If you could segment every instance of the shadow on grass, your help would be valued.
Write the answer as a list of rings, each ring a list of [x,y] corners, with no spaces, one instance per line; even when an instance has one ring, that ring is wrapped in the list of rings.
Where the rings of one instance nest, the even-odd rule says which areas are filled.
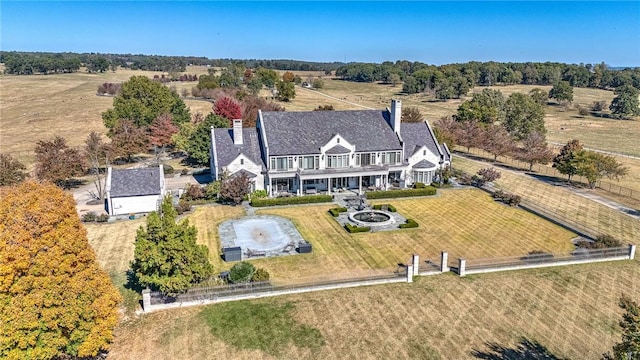
[[[495,360],[566,360],[553,354],[548,349],[538,342],[524,338],[523,337],[515,347],[506,347],[496,343],[485,343],[488,348],[488,351],[472,350],[471,355],[478,359]]]

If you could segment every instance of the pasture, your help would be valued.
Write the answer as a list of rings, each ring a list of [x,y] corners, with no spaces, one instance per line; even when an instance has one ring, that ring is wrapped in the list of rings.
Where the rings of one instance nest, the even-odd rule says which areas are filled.
[[[558,358],[596,359],[620,339],[619,321],[622,314],[616,303],[624,292],[636,299],[640,298],[640,262],[626,261],[481,275],[464,278],[448,275],[420,278],[414,284],[399,284],[319,292],[240,302],[233,308],[234,314],[241,319],[254,314],[255,309],[293,307],[290,315],[295,326],[313,331],[322,343],[318,348],[287,340],[291,328],[281,329],[283,336],[275,340],[266,335],[272,333],[246,326],[244,322],[226,324],[230,333],[242,338],[231,342],[227,336],[215,335],[206,318],[219,307],[229,308],[226,304],[180,309],[148,314],[120,325],[108,359],[215,359],[222,358],[245,359],[354,359],[407,358],[434,359],[506,359],[521,354],[529,354],[530,358],[542,358],[543,351]]]

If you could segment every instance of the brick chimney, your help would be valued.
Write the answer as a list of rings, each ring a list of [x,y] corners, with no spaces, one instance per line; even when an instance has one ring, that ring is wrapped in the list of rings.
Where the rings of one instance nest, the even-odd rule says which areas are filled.
[[[242,119],[234,119],[233,122],[233,137],[234,145],[241,145],[243,144],[242,123]]]
[[[391,115],[390,119],[391,125],[395,133],[400,134],[402,104],[400,100],[398,100],[392,99],[391,106]]]

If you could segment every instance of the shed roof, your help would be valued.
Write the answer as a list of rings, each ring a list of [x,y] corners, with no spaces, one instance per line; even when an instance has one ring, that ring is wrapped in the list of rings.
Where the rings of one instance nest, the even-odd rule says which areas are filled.
[[[111,176],[111,182],[110,193],[111,197],[124,197],[135,196],[156,195],[161,194],[161,176],[159,167],[151,168],[123,169],[112,169]]]

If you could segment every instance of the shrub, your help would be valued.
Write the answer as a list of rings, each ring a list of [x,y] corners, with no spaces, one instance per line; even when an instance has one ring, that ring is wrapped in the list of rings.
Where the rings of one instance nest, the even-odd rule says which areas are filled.
[[[163,171],[165,175],[170,175],[174,173],[174,169],[171,165],[165,164],[163,164]]]
[[[426,187],[427,186],[423,183],[421,182],[417,182],[415,183],[414,184],[414,188],[418,189],[422,189]]]
[[[431,196],[436,194],[436,188],[432,186],[428,186],[423,189],[408,189],[396,190],[382,191],[368,192],[366,196],[370,199],[399,198],[400,197],[426,196]]]
[[[215,181],[210,183],[205,186],[205,195],[207,199],[212,200],[216,199],[217,198],[220,191],[221,183],[220,181]]]
[[[344,226],[346,230],[350,233],[355,233],[366,232],[370,231],[370,227],[362,227],[351,225],[350,223],[346,223]]]
[[[507,193],[503,191],[500,190],[495,192],[494,191],[493,198],[504,203],[511,206],[518,206],[521,202],[521,197],[518,195]]]
[[[82,222],[92,222],[96,221],[97,215],[95,212],[91,211],[82,215]]]
[[[298,204],[317,203],[332,202],[332,197],[329,195],[313,195],[309,196],[287,197],[278,198],[252,199],[251,204],[254,207],[261,207],[283,205],[293,205]]]
[[[542,261],[551,259],[555,256],[553,254],[540,250],[533,250],[526,255],[520,258],[521,260],[526,261]]]
[[[338,217],[340,213],[347,212],[347,208],[341,207],[337,207],[329,210],[329,211],[333,217]]]
[[[108,214],[101,214],[96,217],[95,221],[100,223],[104,223],[108,221],[110,217]]]
[[[579,241],[576,245],[579,247],[589,249],[599,249],[621,247],[625,245],[619,240],[615,238],[610,235],[601,235],[597,237],[595,241],[585,241],[587,240]]]
[[[492,182],[500,178],[501,177],[501,173],[497,170],[494,168],[481,168],[477,173],[480,177],[480,182],[481,180],[480,186],[486,182]]]
[[[270,275],[268,271],[262,268],[257,268],[259,269],[256,269],[251,278],[252,283],[253,282],[260,282],[267,281],[270,279]]]
[[[594,101],[590,106],[590,110],[594,112],[600,112],[606,109],[607,107],[607,102],[605,101]]]
[[[399,225],[399,228],[416,228],[419,226],[417,222],[412,219],[407,219],[405,223]]]
[[[234,265],[229,271],[229,275],[228,280],[232,283],[238,283],[249,282],[252,278],[253,275],[256,270],[252,264],[248,262],[243,261]]]
[[[579,115],[584,116],[588,116],[590,113],[589,109],[585,107],[579,106],[578,107],[578,111]]]
[[[462,173],[457,176],[458,183],[462,185],[472,185],[473,181],[473,178],[469,175],[465,173]]]
[[[178,204],[178,205],[175,206],[176,211],[179,215],[184,213],[190,211],[192,206],[186,201],[182,199],[181,199]]]
[[[188,200],[186,201],[198,200],[206,198],[206,196],[205,192],[201,186],[196,184],[187,184],[185,191],[182,195],[181,199]]]
[[[265,198],[269,195],[268,194],[266,190],[257,190],[251,193],[251,198]]]
[[[396,212],[397,210],[393,205],[389,204],[376,204],[378,205],[374,205],[371,207],[375,210],[382,210],[384,206],[385,208],[386,206],[386,210],[390,212]]]

